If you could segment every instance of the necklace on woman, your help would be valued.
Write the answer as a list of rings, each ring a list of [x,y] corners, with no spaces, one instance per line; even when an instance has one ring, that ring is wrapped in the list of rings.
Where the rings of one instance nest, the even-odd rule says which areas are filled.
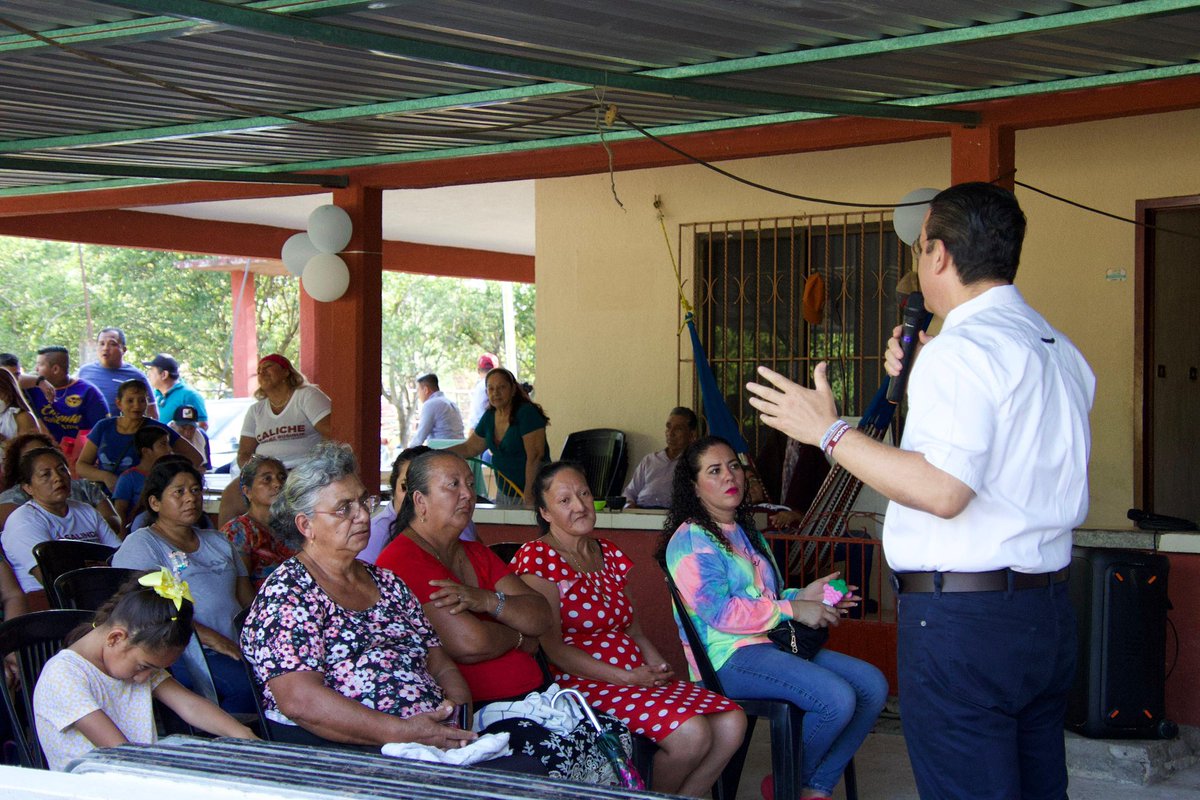
[[[603,574],[603,553],[599,543],[585,537],[577,555],[561,545],[552,532],[547,535],[548,542],[570,565],[588,580],[588,576],[594,576],[595,580],[589,581],[601,597],[606,607],[611,601]],[[587,565],[592,558],[592,543],[596,548],[596,552],[600,555],[601,567],[597,570],[589,569]]]
[[[268,398],[269,405],[272,413],[276,415],[280,414],[287,406],[292,396],[292,392],[289,392],[278,405],[274,400]]]
[[[442,557],[436,548],[410,525],[406,530],[410,534],[412,539],[419,547],[437,560],[442,566],[453,574],[458,576],[459,574],[455,567],[461,549],[455,549],[452,543],[450,556],[448,561]]]
[[[590,557],[588,539],[584,539],[584,543],[580,547],[578,553],[574,553],[562,545],[554,534],[550,533],[547,537],[549,541],[548,542],[573,568],[582,573],[591,571],[585,566]]]
[[[581,574],[595,574],[603,571],[603,554],[598,542],[588,538],[584,538],[578,552],[574,553],[562,545],[552,532],[547,535],[549,544],[567,561],[569,565]],[[589,563],[594,563],[592,547],[594,544],[601,563],[599,568],[589,568]],[[608,594],[604,589],[602,580],[597,582],[606,604],[610,599]]]

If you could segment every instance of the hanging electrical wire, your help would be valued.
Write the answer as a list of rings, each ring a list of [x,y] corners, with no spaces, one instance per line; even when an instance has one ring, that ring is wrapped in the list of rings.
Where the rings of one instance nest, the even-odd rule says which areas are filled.
[[[705,160],[691,154],[655,135],[622,114],[616,112],[615,117],[645,137],[667,149],[697,164],[739,183],[771,193],[795,199],[827,205],[861,208],[899,208],[909,206],[925,205],[928,201],[921,201],[904,204],[889,202],[868,203],[837,200],[804,195],[764,185],[729,172]],[[1200,240],[1197,235],[1116,215],[1058,195],[1014,179],[1014,184],[1049,198],[1098,215],[1135,225],[1144,229],[1164,232]],[[993,183],[1012,177],[1017,171],[1013,170],[994,179]]]

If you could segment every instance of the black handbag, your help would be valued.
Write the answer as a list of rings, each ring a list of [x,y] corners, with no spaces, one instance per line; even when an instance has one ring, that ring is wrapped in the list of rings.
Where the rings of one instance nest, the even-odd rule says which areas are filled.
[[[767,632],[768,637],[779,649],[810,661],[817,654],[828,638],[828,630],[824,628],[811,628],[793,620],[786,620]]]

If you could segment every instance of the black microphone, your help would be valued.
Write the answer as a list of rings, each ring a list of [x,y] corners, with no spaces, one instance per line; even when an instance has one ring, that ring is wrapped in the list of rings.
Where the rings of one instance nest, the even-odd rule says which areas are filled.
[[[895,406],[903,398],[908,376],[911,370],[916,347],[919,341],[919,334],[925,314],[923,295],[918,291],[914,291],[908,296],[903,315],[901,330],[899,338],[903,353],[903,357],[899,375],[892,377],[887,392],[887,401]]]

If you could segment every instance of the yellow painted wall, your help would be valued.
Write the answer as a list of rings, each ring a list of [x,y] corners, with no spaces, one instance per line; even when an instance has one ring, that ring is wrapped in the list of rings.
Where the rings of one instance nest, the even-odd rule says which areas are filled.
[[[1018,197],[1030,221],[1017,284],[1035,306],[1078,344],[1097,374],[1097,396],[1092,415],[1091,508],[1088,525],[1127,527],[1126,511],[1134,504],[1134,432],[1141,420],[1134,420],[1134,290],[1135,231],[1132,225],[1091,214],[1018,187]],[[1134,218],[1138,200],[1200,194],[1200,111],[1190,111],[1019,132],[1016,141],[1018,180],[1120,216]],[[1107,270],[1125,269],[1129,278],[1123,282],[1105,280]]]
[[[632,436],[631,468],[645,454],[660,447],[666,414],[678,397],[690,398],[690,386],[677,393],[678,317],[674,277],[652,203],[660,195],[673,248],[677,245],[679,223],[839,212],[843,209],[795,201],[739,185],[696,165],[616,173],[616,190],[626,210],[613,201],[608,174],[537,182],[538,398],[551,416],[550,449],[557,456],[567,432],[592,427],[618,427]],[[1092,504],[1088,525],[1126,527],[1125,510],[1133,503],[1133,226],[1082,212],[1019,188],[1018,196],[1031,221],[1017,284],[1029,300],[1080,346],[1098,375],[1099,387],[1093,419]],[[1018,180],[1132,218],[1135,200],[1200,193],[1200,160],[1197,156],[1200,110],[1021,132],[1017,138]],[[921,142],[730,162],[721,165],[747,178],[798,193],[857,201],[894,201],[916,186],[946,186],[949,180],[949,140]],[[1105,280],[1106,271],[1123,267],[1130,277],[1122,283]]]

